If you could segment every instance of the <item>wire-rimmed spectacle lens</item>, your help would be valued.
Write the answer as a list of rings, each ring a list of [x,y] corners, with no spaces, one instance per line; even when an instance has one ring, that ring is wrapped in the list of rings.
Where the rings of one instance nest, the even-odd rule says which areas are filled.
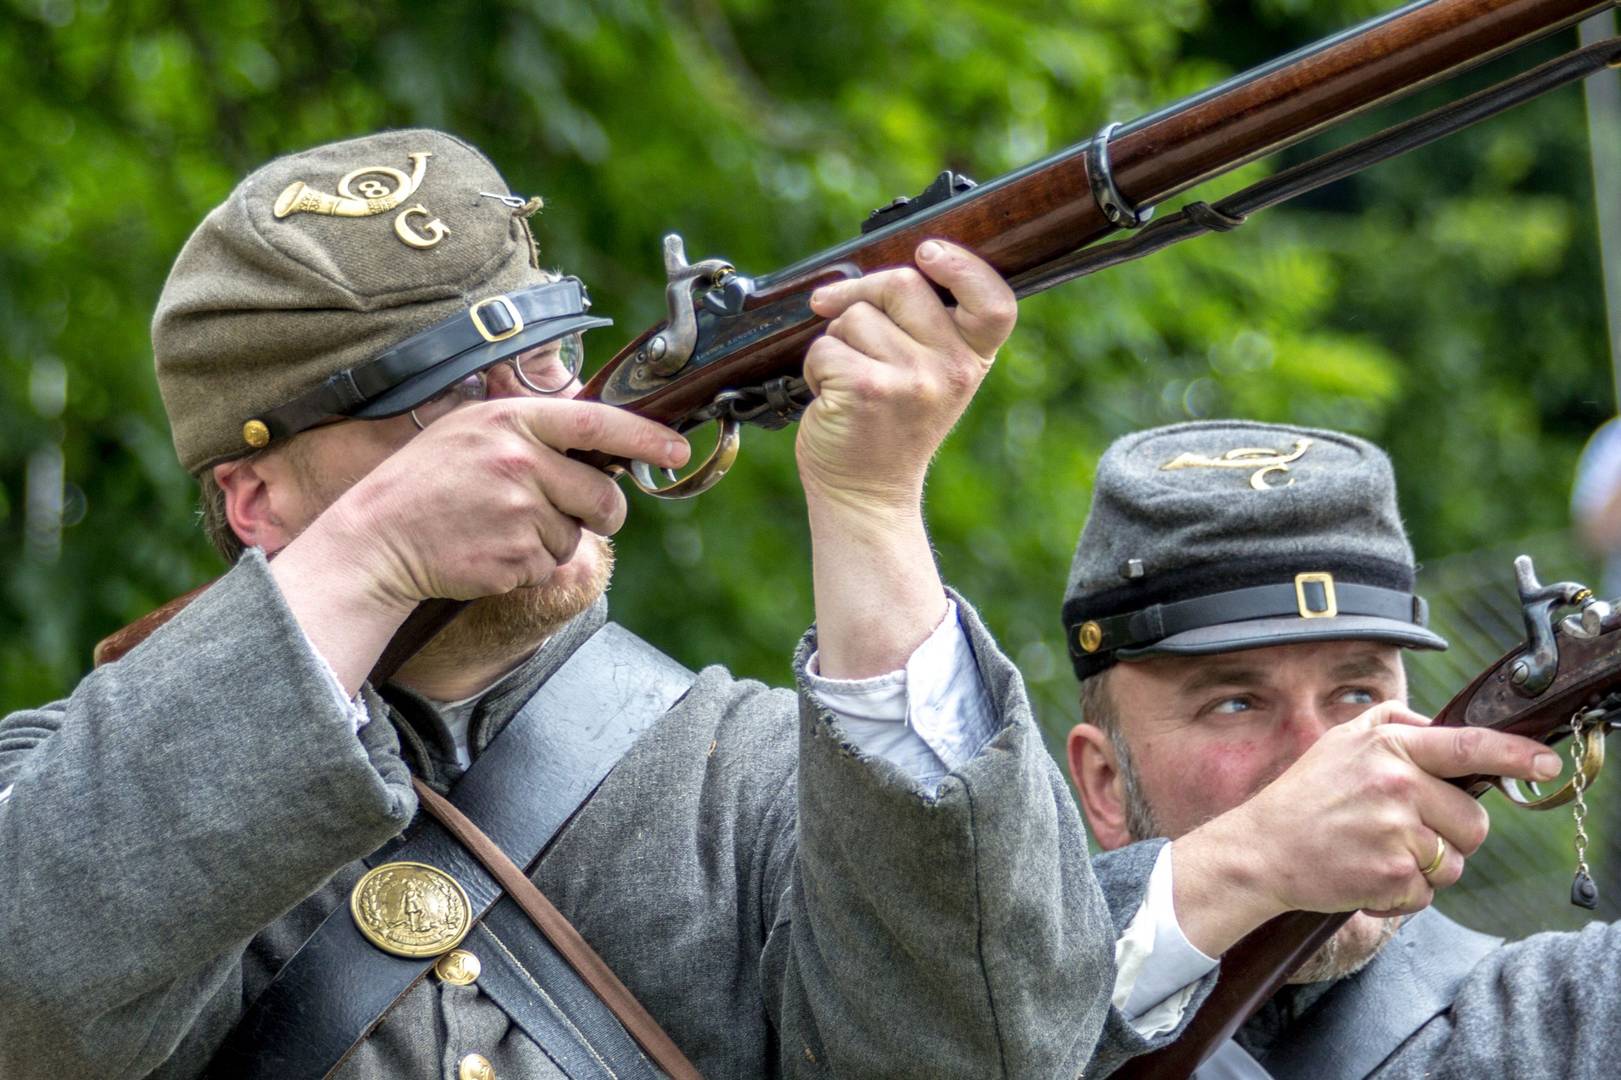
[[[504,365],[508,366],[519,384],[531,394],[547,396],[556,394],[568,388],[579,374],[583,361],[583,338],[581,332],[574,332],[500,361],[463,378],[409,412],[418,429],[422,429],[466,403],[487,400],[490,396],[488,382],[491,369]]]

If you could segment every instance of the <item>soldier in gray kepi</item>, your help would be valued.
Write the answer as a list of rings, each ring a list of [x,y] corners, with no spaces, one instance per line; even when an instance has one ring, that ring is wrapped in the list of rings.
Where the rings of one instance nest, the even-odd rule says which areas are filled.
[[[1413,594],[1414,559],[1399,519],[1389,461],[1381,451],[1360,439],[1332,432],[1220,421],[1173,426],[1128,436],[1111,446],[1098,465],[1092,508],[1066,586],[1063,619],[1076,672],[1082,680],[1113,662],[1155,655],[1203,655],[1261,646],[1322,639],[1380,639],[1409,647],[1443,649],[1447,643],[1425,627],[1425,604]]]
[[[1102,854],[1094,863],[1119,926],[1146,924],[1155,954],[1176,940],[1181,964],[1121,1009],[1132,1027],[1111,1023],[1091,1071],[1101,1074],[1144,1049],[1145,1018],[1185,1023],[1186,1002],[1170,991],[1207,973],[1224,950],[1266,920],[1287,910],[1359,912],[1199,1072],[1200,1077],[1411,1077],[1507,1071],[1516,1075],[1599,1075],[1621,1006],[1621,930],[1595,925],[1578,935],[1543,935],[1512,946],[1466,929],[1427,907],[1435,891],[1454,883],[1487,830],[1481,806],[1443,778],[1477,773],[1552,776],[1558,759],[1533,741],[1482,730],[1478,744],[1464,745],[1407,710],[1402,649],[1445,649],[1414,589],[1415,560],[1398,515],[1394,475],[1385,453],[1363,439],[1327,430],[1215,420],[1149,430],[1120,438],[1099,461],[1092,503],[1064,595],[1062,617],[1084,714],[1067,741],[1070,771]],[[1126,927],[1118,955],[1129,966],[1140,937]]]
[[[797,433],[816,563],[816,625],[795,654],[796,691],[772,690],[711,667],[695,675],[606,618],[612,534],[628,511],[614,480],[570,451],[680,468],[688,448],[668,427],[577,396],[582,334],[605,325],[579,281],[542,269],[528,222],[541,200],[514,192],[481,152],[442,132],[403,129],[275,159],[242,181],[200,225],[176,260],[152,325],[156,370],[181,464],[201,482],[206,527],[232,569],[142,644],[83,680],[68,699],[0,719],[0,1076],[45,1077],[487,1077],[1074,1076],[1087,1062],[1109,1007],[1112,937],[1076,810],[1033,722],[1020,679],[972,610],[937,579],[917,496],[929,461],[1014,325],[1013,294],[983,261],[946,243],[920,243],[915,265],[825,287],[811,303],[830,326],[806,356],[805,377],[820,393]],[[624,986],[588,959],[573,967],[514,902],[446,826],[428,789],[449,796],[543,891]],[[442,596],[473,603],[382,687],[366,675],[415,605]],[[908,378],[874,377],[902,361]]]

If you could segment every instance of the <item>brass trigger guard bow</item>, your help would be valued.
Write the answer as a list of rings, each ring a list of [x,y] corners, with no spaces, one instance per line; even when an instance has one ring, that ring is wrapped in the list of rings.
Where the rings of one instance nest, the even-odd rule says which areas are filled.
[[[670,483],[661,485],[654,475],[654,467],[642,461],[633,461],[626,465],[611,463],[606,467],[615,476],[628,474],[638,490],[652,497],[670,500],[690,498],[707,491],[723,478],[739,454],[742,422],[728,415],[716,419],[719,429],[716,445],[700,466],[684,476],[668,469],[659,470]]]
[[[1523,810],[1546,811],[1568,804],[1576,795],[1577,781],[1575,774],[1560,787],[1544,796],[1534,781],[1527,781],[1524,789],[1514,778],[1498,777],[1493,781],[1511,804]],[[1605,736],[1612,725],[1610,721],[1601,718],[1585,726],[1580,737],[1583,741],[1582,764],[1578,771],[1582,777],[1582,787],[1589,786],[1598,776],[1604,763]]]

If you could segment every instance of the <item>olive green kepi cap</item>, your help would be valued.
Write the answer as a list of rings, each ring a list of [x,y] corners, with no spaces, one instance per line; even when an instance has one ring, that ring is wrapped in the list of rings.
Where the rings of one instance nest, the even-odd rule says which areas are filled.
[[[275,160],[245,178],[191,235],[172,269],[157,306],[152,330],[156,373],[180,462],[191,473],[265,446],[271,437],[256,417],[311,391],[336,374],[361,365],[413,335],[486,299],[554,280],[541,269],[525,216],[539,205],[514,198],[498,172],[480,152],[452,135],[421,129],[390,131],[315,148]]]

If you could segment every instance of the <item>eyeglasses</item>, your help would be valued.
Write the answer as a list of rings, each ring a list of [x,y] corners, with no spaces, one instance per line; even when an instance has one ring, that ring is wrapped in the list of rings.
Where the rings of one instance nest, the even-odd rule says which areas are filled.
[[[552,395],[566,389],[581,367],[580,331],[611,325],[611,320],[589,314],[590,304],[583,283],[571,276],[484,298],[403,340],[371,359],[333,374],[295,398],[246,420],[241,431],[245,445],[255,450],[312,427],[346,418],[376,420],[414,412],[419,428],[465,401],[486,399],[490,392],[483,370],[505,361],[524,390]]]
[[[574,332],[470,374],[409,411],[412,419],[419,431],[464,404],[489,399],[488,376],[490,369],[507,364],[520,385],[533,394],[547,396],[557,394],[571,385],[580,372],[583,360],[583,340],[581,332]]]

